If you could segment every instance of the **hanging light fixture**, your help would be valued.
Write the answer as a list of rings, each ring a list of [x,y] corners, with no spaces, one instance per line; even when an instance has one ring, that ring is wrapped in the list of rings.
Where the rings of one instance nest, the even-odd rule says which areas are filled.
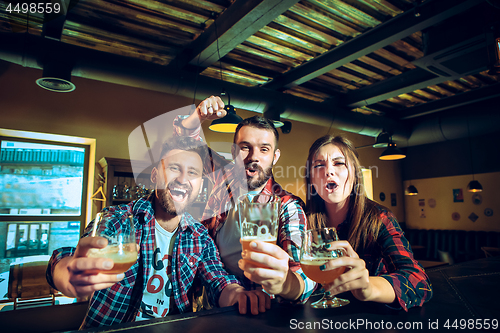
[[[411,179],[409,182],[409,186],[407,187],[405,191],[405,195],[412,196],[418,195],[418,191],[416,187],[415,186],[411,184]],[[407,139],[407,147],[409,147],[409,139]]]
[[[223,96],[227,94],[228,98],[228,102],[224,108],[227,113],[223,118],[213,120],[209,128],[211,130],[216,132],[227,133],[235,133],[236,129],[238,125],[243,119],[237,115],[234,107],[230,103],[230,95],[224,91],[220,94]]]
[[[469,123],[468,118],[467,117],[467,128],[468,132],[469,148],[470,152],[471,168],[473,179],[467,186],[467,190],[470,192],[480,192],[483,190],[482,186],[474,177],[474,169],[472,151],[472,147],[470,134]]]
[[[489,75],[499,75],[500,73],[500,37],[499,37],[495,39],[494,48],[495,61],[488,72]]]
[[[405,191],[405,195],[412,196],[418,195],[418,191],[416,187],[413,184],[412,186],[410,181],[410,184]]]
[[[211,130],[216,132],[227,133],[235,133],[238,125],[243,119],[239,116],[236,113],[234,106],[231,105],[230,100],[230,95],[223,89],[220,96],[224,96],[227,94],[228,98],[228,102],[224,108],[227,113],[223,118],[213,120],[209,128]],[[224,82],[223,78],[223,74],[220,54],[217,27],[217,20],[214,20],[214,25],[215,29],[217,46],[217,50],[219,62],[220,78],[221,82]]]
[[[397,147],[396,143],[392,142],[392,138],[388,145],[388,146],[380,156],[379,159],[382,160],[397,160],[405,158],[407,156]]]
[[[471,180],[473,181],[470,181],[467,187],[467,190],[470,192],[481,192],[483,189],[481,184],[476,180]]]

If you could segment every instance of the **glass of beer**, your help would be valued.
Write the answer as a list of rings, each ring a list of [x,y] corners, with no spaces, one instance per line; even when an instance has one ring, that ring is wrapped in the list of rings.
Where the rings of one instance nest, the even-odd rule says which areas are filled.
[[[340,267],[333,270],[321,271],[320,266],[345,255],[344,249],[336,249],[334,250],[327,248],[327,244],[339,240],[335,228],[320,228],[306,231],[302,244],[300,258],[301,267],[305,275],[317,283],[324,285],[332,282],[345,272],[346,267]],[[340,307],[349,304],[349,300],[339,298],[325,293],[320,300],[311,304],[312,308],[331,308]]]
[[[123,214],[120,216],[110,214],[98,213],[94,222],[93,229],[91,234],[92,238],[97,236],[107,238],[108,244],[106,247],[101,249],[93,248],[88,251],[88,256],[96,258],[105,258],[112,259],[114,263],[113,269],[104,271],[107,273],[124,273],[136,262],[138,253],[135,236],[135,231],[133,219],[133,215]]]
[[[240,222],[240,237],[243,251],[247,250],[251,252],[250,243],[255,240],[258,240],[273,244],[276,244],[278,231],[279,218],[280,198],[275,195],[259,194],[252,196],[247,194],[239,197],[238,209]],[[265,266],[252,262],[253,265],[260,267],[265,267]]]

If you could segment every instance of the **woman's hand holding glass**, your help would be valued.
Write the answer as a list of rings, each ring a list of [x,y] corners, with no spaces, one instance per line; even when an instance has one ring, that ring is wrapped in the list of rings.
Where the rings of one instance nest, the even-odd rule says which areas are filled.
[[[300,263],[304,274],[314,281],[324,286],[336,281],[342,275],[346,269],[346,265],[341,261],[346,255],[344,249],[340,248],[332,248],[331,243],[339,240],[335,228],[319,228],[317,229],[310,229],[305,231],[300,254]],[[349,304],[349,300],[336,298],[331,292],[325,292],[322,298],[318,301],[311,304],[312,308],[331,308],[340,307]],[[328,264],[328,271],[326,268]]]
[[[365,261],[359,258],[358,254],[355,252],[349,242],[345,241],[336,241],[329,243],[329,249],[335,250],[340,249],[346,253],[346,256],[334,260],[330,260],[320,267],[320,270],[327,272],[329,271],[333,271],[342,267],[349,267],[345,272],[332,282],[323,285],[324,289],[334,295],[347,291],[351,291],[354,297],[361,301],[366,301],[372,298],[373,289],[370,283],[369,274],[368,270],[366,268]]]

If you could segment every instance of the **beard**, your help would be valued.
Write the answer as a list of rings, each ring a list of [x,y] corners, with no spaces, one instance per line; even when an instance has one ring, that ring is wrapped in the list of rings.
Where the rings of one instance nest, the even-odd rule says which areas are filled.
[[[250,163],[245,164],[245,169],[252,169],[257,171],[257,175],[254,177],[247,177],[247,181],[248,189],[250,190],[254,190],[265,184],[272,176],[272,166],[270,166],[265,169],[264,169],[256,163],[252,162]]]
[[[180,185],[176,182],[172,180],[164,190],[160,190],[156,189],[156,197],[159,203],[161,208],[168,214],[174,217],[183,214],[186,210],[189,205],[195,200],[191,197],[192,193],[192,188],[188,185]],[[170,194],[169,190],[174,188],[181,188],[186,190],[187,199],[184,203],[175,202],[172,198]]]

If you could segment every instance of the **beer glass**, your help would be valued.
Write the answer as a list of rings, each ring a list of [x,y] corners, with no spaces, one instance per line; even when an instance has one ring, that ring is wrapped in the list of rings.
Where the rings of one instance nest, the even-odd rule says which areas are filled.
[[[98,213],[94,222],[93,229],[91,234],[92,238],[97,236],[107,238],[108,244],[106,247],[101,249],[93,248],[88,251],[88,256],[96,258],[105,258],[112,259],[114,263],[113,269],[104,271],[106,273],[122,273],[126,271],[136,262],[138,253],[135,236],[135,231],[133,219],[133,215],[123,214],[119,216],[108,214]]]
[[[303,272],[307,276],[312,280],[323,285],[333,282],[338,277],[345,272],[346,267],[340,267],[333,270],[321,271],[320,266],[345,255],[344,249],[339,249],[333,250],[328,248],[327,244],[339,240],[335,228],[320,228],[308,230],[305,233],[301,248],[300,261]],[[320,300],[311,304],[312,308],[331,308],[340,307],[349,304],[349,300],[341,299],[325,293]]]
[[[251,252],[250,243],[255,240],[258,240],[273,244],[276,244],[278,231],[279,218],[280,198],[275,195],[257,194],[252,198],[248,195],[244,195],[239,198],[238,208],[240,223],[240,236],[243,251],[247,250]],[[261,267],[265,266],[251,262],[256,266]]]

